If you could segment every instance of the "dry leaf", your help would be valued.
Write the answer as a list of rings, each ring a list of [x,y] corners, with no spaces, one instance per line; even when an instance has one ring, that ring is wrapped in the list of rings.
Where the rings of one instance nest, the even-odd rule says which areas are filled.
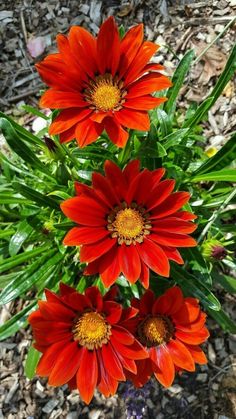
[[[122,17],[124,17],[128,15],[131,11],[133,7],[132,8],[132,4],[129,3],[129,4],[124,5],[117,14],[117,16]]]
[[[212,77],[220,75],[222,71],[225,66],[227,59],[225,54],[214,44],[201,58],[201,62],[203,62],[202,70],[198,81],[203,84],[207,84]],[[200,41],[201,42],[192,41],[193,47],[195,50],[197,57],[201,54],[207,46],[206,42]]]

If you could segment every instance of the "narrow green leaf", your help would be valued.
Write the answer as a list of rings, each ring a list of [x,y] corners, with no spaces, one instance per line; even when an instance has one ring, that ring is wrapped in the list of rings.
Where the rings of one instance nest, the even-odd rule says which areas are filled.
[[[0,239],[11,236],[15,233],[15,230],[11,229],[6,229],[1,231],[0,232]]]
[[[29,225],[26,220],[23,220],[18,226],[16,233],[12,236],[9,245],[9,250],[10,256],[13,256],[17,254],[21,248],[22,245],[29,236],[33,230],[32,226]]]
[[[0,118],[3,118],[7,120],[18,134],[22,139],[30,143],[30,144],[34,144],[37,145],[43,149],[45,149],[45,146],[43,142],[38,137],[34,135],[18,124],[11,118],[3,113],[1,111],[0,113]]]
[[[25,326],[27,317],[30,312],[35,307],[37,302],[33,300],[33,302],[29,304],[29,305],[12,317],[0,327],[0,341],[3,340],[7,339],[9,336],[13,336],[20,328]]]
[[[223,170],[207,173],[200,175],[198,175],[193,178],[192,177],[192,182],[207,181],[212,181],[216,182],[217,181],[223,181],[236,182],[236,169],[223,169]]]
[[[165,148],[165,150],[169,149],[170,147],[174,147],[180,143],[181,141],[186,135],[189,130],[188,128],[184,129],[180,129],[170,134],[163,138],[162,142]]]
[[[24,368],[24,372],[26,376],[28,379],[32,379],[34,376],[36,372],[36,368],[39,361],[39,359],[41,355],[33,346],[30,346],[27,356]]]
[[[0,273],[6,272],[7,271],[19,265],[44,252],[48,250],[48,244],[43,244],[45,245],[36,248],[32,250],[28,251],[25,252],[16,256],[13,256],[9,258],[1,260],[0,263]]]
[[[0,304],[5,304],[11,301],[21,295],[25,293],[32,288],[34,284],[47,278],[52,272],[63,257],[60,253],[58,253],[52,257],[50,256],[56,251],[53,249],[41,258],[29,267],[28,271],[25,272],[25,274],[12,280],[2,291],[0,297]]]
[[[234,134],[220,150],[212,157],[204,162],[193,174],[194,176],[199,175],[205,173],[207,173],[215,169],[219,170],[231,164],[236,158],[236,134]]]
[[[175,71],[172,79],[173,85],[172,87],[168,89],[167,96],[168,100],[164,105],[164,109],[168,115],[175,113],[174,112],[176,107],[176,100],[180,90],[183,84],[185,77],[188,72],[192,62],[195,55],[193,50],[189,50],[184,56],[181,60],[177,67]]]
[[[210,109],[211,105],[213,102],[213,97],[208,97],[210,98],[205,99],[198,107],[195,113],[190,118],[185,121],[182,127],[183,128],[187,128],[191,129],[195,127],[202,119],[205,115],[208,109]]]
[[[235,334],[236,332],[236,323],[232,320],[229,317],[221,308],[219,311],[215,311],[208,308],[207,310],[211,317],[213,317],[216,321],[221,327],[224,331]]]
[[[29,105],[22,105],[21,108],[25,110],[27,112],[44,119],[47,120],[50,118],[44,114],[37,109]]]
[[[44,207],[48,207],[59,210],[59,205],[55,199],[44,195],[34,189],[33,189],[26,185],[15,181],[12,182],[12,187],[19,193],[28,199],[29,199],[34,202],[40,206]]]
[[[2,131],[7,142],[13,151],[20,156],[23,160],[44,173],[48,171],[47,170],[43,163],[38,159],[33,151],[24,143],[11,124],[8,120],[4,118],[0,118],[0,128]]]
[[[172,123],[170,118],[168,114],[164,111],[160,109],[157,109],[157,115],[160,125],[161,132],[163,137],[165,137],[172,132]]]
[[[226,275],[219,273],[217,269],[215,267],[212,272],[213,279],[221,285],[227,292],[232,293],[236,293],[236,278]]]
[[[177,265],[172,265],[171,270],[171,276],[173,280],[177,282],[186,294],[190,296],[193,296],[199,299],[204,306],[213,310],[219,311],[221,307],[220,303],[214,295],[206,285],[201,282],[198,278],[193,275],[188,273],[185,269],[180,267]]]

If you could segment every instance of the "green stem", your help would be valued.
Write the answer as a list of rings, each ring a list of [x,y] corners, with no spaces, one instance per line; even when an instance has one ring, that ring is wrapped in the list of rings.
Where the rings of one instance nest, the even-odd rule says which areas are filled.
[[[228,29],[236,20],[236,17],[233,17],[232,19],[224,28],[213,40],[201,53],[194,61],[193,64],[194,65],[201,60],[202,57],[214,44]]]
[[[130,130],[130,134],[129,137],[125,146],[120,152],[118,156],[118,161],[121,166],[123,166],[127,161],[130,157],[130,156],[132,149],[132,142],[134,134],[134,130]]]

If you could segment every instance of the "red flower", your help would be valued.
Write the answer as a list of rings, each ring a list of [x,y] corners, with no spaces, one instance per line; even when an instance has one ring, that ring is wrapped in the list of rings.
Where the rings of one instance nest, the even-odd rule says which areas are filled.
[[[135,160],[129,163],[123,171],[111,161],[105,161],[105,167],[106,177],[98,173],[93,173],[92,182],[92,188],[82,184],[76,184],[76,189],[78,196],[68,199],[61,204],[61,208],[65,215],[79,225],[71,229],[64,239],[64,244],[69,246],[82,245],[80,252],[80,261],[89,263],[85,274],[94,274],[99,272],[105,286],[109,286],[115,282],[121,272],[133,284],[140,278],[144,287],[148,287],[149,281],[149,269],[165,277],[169,277],[169,259],[182,265],[183,261],[176,247],[189,247],[197,245],[195,240],[187,235],[196,229],[196,225],[188,221],[196,218],[192,213],[178,210],[190,199],[190,194],[186,192],[178,192],[172,193],[175,183],[172,179],[160,181],[165,171],[162,167],[152,172],[146,169],[140,172],[139,161]]]
[[[97,287],[91,287],[86,290],[84,296],[72,288],[62,283],[60,283],[60,295],[55,294],[48,290],[45,291],[47,301],[39,301],[39,308],[29,316],[29,321],[32,326],[36,349],[43,353],[37,368],[37,375],[49,377],[49,385],[58,386],[68,383],[70,388],[78,388],[82,399],[87,403],[91,402],[96,386],[106,397],[115,394],[119,381],[125,380],[124,369],[136,374],[136,367],[135,360],[147,357],[147,353],[130,332],[123,328],[123,322],[136,315],[137,310],[133,308],[122,309],[121,305],[113,301],[115,290],[109,291],[103,298]]]
[[[143,41],[143,28],[141,24],[130,29],[121,41],[118,29],[113,17],[109,17],[102,25],[96,39],[82,27],[74,26],[70,29],[68,37],[59,33],[57,37],[59,53],[49,55],[41,62],[36,67],[41,77],[46,84],[51,87],[41,98],[40,106],[62,110],[54,120],[49,131],[51,135],[60,134],[61,143],[68,142],[75,138],[79,146],[83,147],[95,141],[101,134],[105,130],[112,141],[119,147],[124,147],[128,138],[128,133],[124,128],[143,130],[149,130],[150,123],[147,111],[156,107],[167,99],[152,97],[153,92],[162,90],[171,86],[169,79],[158,71],[164,68],[158,64],[147,64],[158,48],[153,42]]]
[[[205,326],[206,316],[201,310],[197,299],[188,297],[184,299],[181,289],[176,286],[167,290],[164,295],[156,299],[153,292],[149,289],[140,300],[134,299],[131,305],[139,310],[138,317],[133,321],[126,321],[125,326],[133,333],[135,333],[139,340],[147,349],[149,353],[149,358],[141,361],[137,361],[138,370],[137,375],[127,372],[126,376],[133,381],[136,386],[143,386],[154,372],[155,377],[163,386],[168,387],[173,383],[176,371],[185,370],[190,372],[195,370],[195,363],[199,364],[203,364],[207,363],[205,355],[199,346],[202,343],[209,337],[209,332]]]

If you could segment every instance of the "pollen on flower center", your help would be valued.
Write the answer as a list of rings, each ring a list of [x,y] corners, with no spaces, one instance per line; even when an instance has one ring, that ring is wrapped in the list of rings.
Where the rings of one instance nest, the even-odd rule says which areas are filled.
[[[89,350],[100,347],[104,344],[107,343],[111,334],[111,327],[106,321],[102,315],[96,312],[87,312],[80,316],[77,320],[72,331],[74,335],[74,340],[78,341],[79,345],[87,347]]]
[[[111,238],[118,238],[118,244],[122,244],[124,243],[127,245],[139,243],[142,243],[145,235],[150,234],[151,225],[148,219],[148,214],[145,213],[145,209],[141,208],[136,203],[132,203],[129,207],[124,201],[121,206],[115,207],[108,217],[108,223],[107,227],[110,232],[111,230]]]
[[[156,316],[154,317],[149,317],[143,321],[139,327],[139,333],[142,341],[148,346],[158,346],[164,343],[168,342],[173,335],[174,329],[173,325],[169,318],[165,316]]]
[[[118,81],[109,74],[107,73],[102,76],[98,76],[93,80],[89,82],[88,88],[84,91],[85,100],[90,103],[90,108],[99,111],[105,111],[103,112],[112,111],[116,111],[120,109],[122,104],[124,101],[124,97],[127,93],[122,89],[123,83],[122,81]]]

